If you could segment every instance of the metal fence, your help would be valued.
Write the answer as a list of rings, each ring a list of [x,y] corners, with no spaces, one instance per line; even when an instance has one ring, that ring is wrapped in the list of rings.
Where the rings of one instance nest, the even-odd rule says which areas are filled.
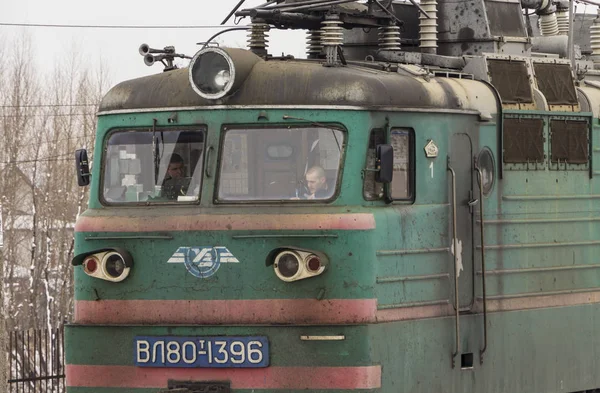
[[[64,329],[60,327],[55,329],[15,331],[9,333],[9,393],[66,393],[65,380],[64,340],[63,335]]]

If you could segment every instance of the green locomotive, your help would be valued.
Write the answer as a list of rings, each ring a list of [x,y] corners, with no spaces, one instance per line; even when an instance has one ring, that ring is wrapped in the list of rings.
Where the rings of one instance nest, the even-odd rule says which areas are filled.
[[[89,173],[86,151],[77,151],[79,184],[91,185],[89,207],[76,224],[75,274],[75,320],[66,328],[67,384],[69,393],[242,392],[407,392],[540,393],[592,391],[600,386],[600,336],[595,325],[600,318],[600,182],[600,123],[600,72],[594,70],[599,22],[592,27],[592,52],[588,58],[575,58],[563,33],[564,4],[479,0],[460,2],[426,0],[418,4],[397,4],[390,1],[273,0],[260,7],[238,11],[237,16],[251,16],[250,50],[206,46],[195,55],[187,69],[173,68],[174,49],[140,49],[148,65],[160,59],[168,66],[164,73],[120,83],[104,97],[99,112],[93,171]],[[307,60],[272,57],[266,50],[266,34],[272,26],[309,30]],[[527,7],[535,9],[541,20],[542,37],[529,37],[522,14]],[[588,65],[585,75],[573,68],[574,63]]]

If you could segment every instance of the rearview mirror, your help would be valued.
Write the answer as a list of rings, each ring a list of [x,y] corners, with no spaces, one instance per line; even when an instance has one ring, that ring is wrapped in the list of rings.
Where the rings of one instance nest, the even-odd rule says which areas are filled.
[[[90,173],[87,153],[87,149],[79,149],[81,150],[76,150],[75,155],[75,159],[77,178],[79,186],[86,186],[90,184],[90,179],[91,175]]]
[[[375,178],[376,182],[383,183],[391,183],[393,176],[393,149],[392,145],[383,144],[376,146],[376,167],[377,171],[375,174]]]

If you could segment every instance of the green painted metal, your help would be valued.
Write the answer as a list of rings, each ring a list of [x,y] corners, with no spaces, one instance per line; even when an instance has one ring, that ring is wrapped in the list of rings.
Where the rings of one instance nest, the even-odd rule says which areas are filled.
[[[72,326],[66,330],[66,344],[76,346],[84,342],[86,350],[67,353],[67,364],[132,365],[132,337],[138,334],[159,335],[222,334],[229,335],[262,333],[268,335],[273,345],[272,366],[313,365],[338,366],[352,364],[368,365],[372,363],[384,365],[381,392],[443,391],[448,392],[512,392],[549,393],[590,389],[600,384],[600,377],[596,371],[596,361],[600,345],[600,339],[595,332],[594,316],[600,311],[599,305],[540,310],[493,313],[489,316],[490,341],[488,345],[489,354],[482,366],[476,357],[472,369],[455,368],[450,367],[450,347],[453,325],[451,317],[353,327],[239,327],[235,328],[201,327],[96,327]],[[463,333],[462,344],[463,352],[477,353],[482,338],[481,315],[462,316]],[[325,343],[318,342],[304,343],[297,339],[300,334],[333,334],[346,334],[346,341]],[[115,393],[123,390],[78,388],[68,391],[82,393]],[[150,389],[132,389],[128,391],[149,393]],[[102,340],[111,336],[111,346]],[[273,391],[256,389],[260,392]]]
[[[67,344],[89,341],[86,352],[72,353],[67,354],[67,363],[72,364],[119,365],[133,366],[133,340],[135,336],[220,336],[268,335],[269,339],[272,366],[285,367],[297,366],[306,367],[332,366],[337,367],[352,365],[357,366],[365,366],[373,364],[371,350],[368,338],[369,334],[368,325],[361,326],[322,327],[310,326],[291,326],[285,327],[271,326],[267,327],[251,326],[228,327],[206,326],[190,327],[186,326],[170,327],[153,327],[149,326],[117,327],[72,326],[65,337]],[[301,341],[301,335],[343,335],[346,339],[339,341]],[[109,333],[111,337],[111,345],[107,346],[103,339]],[[89,353],[93,353],[95,358],[89,359]]]
[[[341,124],[348,130],[340,195],[334,202],[317,206],[267,205],[214,205],[214,179],[205,179],[198,206],[133,208],[108,208],[99,203],[101,157],[107,133],[116,128],[150,128],[154,119],[164,126],[174,111],[100,115],[89,207],[84,216],[120,215],[124,218],[168,214],[219,216],[318,213],[338,214],[365,213],[374,215],[375,229],[367,231],[286,230],[193,232],[171,231],[167,236],[159,231],[144,233],[145,239],[135,232],[77,233],[75,255],[108,246],[128,249],[136,262],[128,280],[115,284],[88,277],[79,266],[75,268],[75,300],[114,300],[345,299],[377,299],[378,324],[345,326],[69,326],[66,333],[68,365],[133,365],[133,336],[138,335],[267,335],[272,343],[272,366],[382,366],[381,392],[551,393],[580,391],[600,387],[600,373],[596,372],[600,343],[595,324],[600,314],[598,299],[600,273],[597,256],[600,246],[600,188],[596,172],[600,172],[599,127],[593,126],[591,144],[592,159],[587,170],[552,167],[547,161],[539,167],[504,167],[500,180],[501,150],[496,119],[486,122],[473,113],[437,113],[295,108],[177,110],[177,126],[203,124],[208,128],[207,144],[219,151],[223,124],[288,124],[283,115],[325,123]],[[362,175],[371,128],[405,127],[414,130],[415,200],[406,202],[364,201]],[[289,284],[278,279],[264,260],[269,251],[284,245],[324,251],[331,261],[328,271],[321,276]],[[223,266],[214,277],[201,281],[187,273],[183,267],[165,263],[179,245],[226,245],[240,260],[240,264]],[[456,324],[452,308],[455,292],[452,247],[452,199],[447,165],[457,170],[459,237],[466,250],[461,259],[459,353],[473,355],[473,366],[462,370],[465,360],[458,355],[454,369],[451,362]],[[478,354],[483,345],[482,284],[477,203],[484,203],[486,279],[490,311],[488,318],[488,346],[482,365]],[[479,201],[473,159],[485,146],[493,152],[495,161],[495,183],[490,195]],[[547,123],[552,116],[573,117],[569,113],[512,112],[508,116],[536,116],[546,120],[544,150],[548,158],[550,137]],[[301,334],[345,334],[346,340],[338,342],[301,342]],[[153,389],[71,388],[69,393],[149,392]],[[439,148],[438,158],[426,158],[423,149],[432,139]],[[388,312],[403,313],[407,320],[390,321],[382,317]],[[214,171],[220,156],[214,154],[208,164]],[[579,113],[574,117],[592,120],[591,114]]]

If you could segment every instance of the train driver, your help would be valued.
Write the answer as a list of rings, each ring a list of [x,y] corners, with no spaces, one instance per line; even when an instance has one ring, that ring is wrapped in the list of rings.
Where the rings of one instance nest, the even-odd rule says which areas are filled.
[[[170,160],[167,170],[167,176],[164,180],[175,179],[183,177],[184,171],[184,160],[179,154],[173,153]]]
[[[319,166],[312,166],[306,173],[305,177],[308,194],[303,195],[307,199],[325,199],[331,196],[333,190],[330,187],[327,181],[324,169]]]
[[[170,159],[162,185],[161,196],[170,199],[175,200],[180,196],[184,196],[186,195],[190,180],[189,178],[184,178],[185,168],[184,160],[179,154],[173,153]]]

